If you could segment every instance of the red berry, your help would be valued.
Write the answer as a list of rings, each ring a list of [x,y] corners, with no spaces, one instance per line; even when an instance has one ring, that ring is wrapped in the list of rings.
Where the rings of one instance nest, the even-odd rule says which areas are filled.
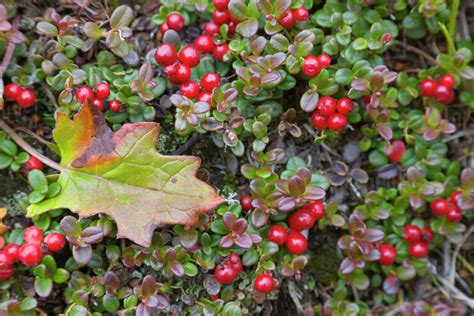
[[[117,100],[113,100],[109,103],[109,107],[112,112],[117,112],[121,110],[121,102]]]
[[[7,84],[4,89],[4,95],[7,100],[11,101],[15,101],[17,98],[18,94],[21,90],[22,88],[20,85],[11,83],[9,84]]]
[[[176,65],[174,64],[170,65],[169,65],[165,67],[163,71],[164,73],[168,78],[172,76],[176,73]]]
[[[39,244],[25,243],[19,250],[18,254],[18,258],[21,263],[26,266],[32,267],[38,265],[41,261],[43,256],[41,248]]]
[[[305,208],[301,208],[291,214],[288,220],[289,225],[292,230],[296,231],[300,231],[312,228],[314,225],[316,220],[315,219],[310,212],[304,209]]]
[[[209,73],[208,73],[202,77],[200,83],[202,87],[205,91],[212,92],[214,88],[216,88],[220,86],[220,82],[221,82],[219,74],[211,72]]]
[[[267,236],[269,241],[271,241],[279,245],[283,245],[286,242],[288,235],[287,229],[282,226],[278,225],[273,225],[268,232]]]
[[[175,13],[171,13],[173,14],[169,14],[166,19],[166,23],[169,27],[171,29],[178,31],[182,29],[184,25],[184,19],[181,14]]]
[[[428,227],[423,227],[421,231],[421,240],[427,242],[427,243],[431,243],[434,238],[434,234],[432,230]]]
[[[312,113],[311,120],[314,127],[320,130],[323,130],[327,128],[328,126],[328,122],[327,117],[324,116],[319,113],[319,111],[315,111]]]
[[[367,105],[371,103],[372,95],[366,95],[368,96],[363,96],[362,98],[365,105]]]
[[[28,160],[24,163],[24,167],[28,170],[41,170],[43,169],[43,165],[41,161],[35,157],[34,156],[30,156]]]
[[[0,266],[5,265],[11,265],[15,262],[14,258],[13,258],[6,253],[5,251],[1,250],[0,251]]]
[[[309,16],[309,12],[306,8],[302,7],[298,8],[297,8],[294,13],[295,19],[298,21],[304,21],[308,20]]]
[[[422,80],[419,84],[419,88],[421,95],[425,96],[426,97],[433,96],[436,90],[438,85],[435,80],[431,79],[424,79],[426,80]]]
[[[184,47],[179,54],[179,61],[183,64],[187,65],[188,67],[192,68],[198,65],[200,61],[200,54],[197,49],[193,46],[189,45],[189,46]]]
[[[182,95],[188,97],[189,99],[193,99],[197,97],[199,95],[200,91],[199,85],[195,82],[193,81],[189,81],[180,85],[180,91]]]
[[[447,100],[443,103],[447,105],[452,103],[455,99],[455,94],[453,90],[451,89],[449,89],[449,94]]]
[[[218,10],[226,10],[228,8],[229,0],[212,0],[213,4],[217,11]]]
[[[448,72],[440,77],[439,83],[442,85],[447,86],[445,87],[451,88],[455,85],[456,81],[454,76]]]
[[[228,51],[229,49],[229,47],[227,43],[223,43],[223,44],[216,45],[213,50],[213,54],[216,59],[223,62],[224,56]]]
[[[243,268],[243,266],[239,255],[234,253],[232,253],[229,257],[229,261],[231,265],[235,272],[237,278],[237,276],[242,272]]]
[[[212,106],[212,100],[211,93],[204,91],[198,95],[197,100],[199,102],[205,102]]]
[[[0,265],[0,282],[4,281],[12,277],[13,275],[14,269],[12,265]]]
[[[220,26],[214,22],[212,21],[208,22],[204,25],[204,30],[207,34],[212,35],[218,34],[220,30]]]
[[[164,22],[160,27],[160,31],[163,35],[164,34],[169,30],[170,30],[170,28],[166,22]]]
[[[301,70],[303,74],[309,77],[314,77],[320,73],[321,69],[321,65],[319,62],[317,57],[313,55],[311,55],[306,57],[305,56],[304,61]]]
[[[421,231],[419,227],[414,225],[408,225],[404,228],[403,233],[403,239],[411,243],[420,241],[421,237]]]
[[[65,237],[61,234],[57,232],[54,232],[50,234],[45,238],[45,242],[47,246],[48,251],[54,252],[58,252],[63,249],[66,243]]]
[[[462,197],[463,196],[463,192],[459,190],[455,190],[457,191],[452,192],[449,199],[450,199],[450,202],[455,206],[459,208],[459,201]]]
[[[36,101],[36,97],[33,91],[29,89],[23,88],[21,88],[18,92],[16,99],[17,104],[22,108],[26,108],[30,107],[34,105]]]
[[[337,113],[333,114],[328,118],[328,125],[329,129],[334,130],[332,131],[340,132],[345,129],[345,128],[347,124],[347,119],[344,115]]]
[[[391,146],[391,150],[392,150],[388,157],[392,163],[399,163],[401,160],[407,149],[406,150],[406,146],[404,142],[400,140],[395,140],[397,141],[392,142]]]
[[[390,245],[386,244],[381,244],[378,249],[380,253],[381,257],[380,257],[379,261],[381,265],[389,266],[393,264],[397,257],[397,253],[394,247]]]
[[[224,11],[216,10],[212,12],[212,19],[217,25],[221,25],[226,23],[229,22],[230,18],[230,14],[228,10],[222,10]]]
[[[331,59],[329,55],[325,54],[320,54],[322,55],[317,56],[317,59],[319,63],[322,68],[326,68],[330,65],[331,61]]]
[[[391,41],[393,37],[392,34],[393,33],[387,32],[383,34],[381,40],[383,45],[385,45]]]
[[[263,293],[268,293],[272,292],[275,287],[275,282],[272,276],[266,273],[264,273],[256,277],[254,283],[254,287],[256,291]]]
[[[93,90],[89,87],[80,87],[76,92],[76,98],[79,103],[83,104],[88,101],[93,101],[94,99],[94,94]]]
[[[18,252],[20,248],[21,247],[17,244],[10,244],[6,246],[4,250],[5,254],[9,257],[11,264],[12,264],[18,261]]]
[[[29,226],[24,230],[23,234],[23,238],[26,243],[36,244],[40,244],[42,242],[43,238],[43,233],[41,229],[35,226]]]
[[[324,217],[325,211],[325,207],[323,203],[319,201],[313,201],[303,207],[308,211],[309,211],[315,220],[318,221]]]
[[[428,254],[428,246],[426,242],[421,241],[417,241],[409,244],[408,252],[410,256],[415,257],[426,257]]]
[[[290,232],[285,243],[285,245],[288,251],[293,254],[299,254],[305,251],[308,247],[308,242],[305,236],[298,232]]]
[[[353,101],[346,97],[343,98],[337,101],[337,112],[343,115],[349,115],[354,109]]]
[[[94,99],[93,104],[96,107],[101,111],[105,110],[104,109],[104,104],[103,100],[99,99]]]
[[[247,196],[242,196],[240,199],[240,203],[242,207],[243,210],[247,212],[251,210],[253,208],[252,205],[252,197],[249,195],[245,195]]]
[[[110,95],[110,88],[108,84],[106,83],[100,83],[95,87],[96,91],[96,97],[100,99],[107,99]]]
[[[287,29],[291,29],[294,27],[295,23],[295,18],[293,10],[289,9],[283,15],[283,16],[278,19],[278,21],[283,27]]]
[[[336,102],[334,98],[327,96],[325,96],[321,98],[320,97],[319,102],[317,107],[319,114],[328,117],[334,113],[335,113],[336,109]]]
[[[170,44],[161,44],[155,51],[154,57],[157,63],[161,65],[166,66],[174,64],[177,60],[177,54],[176,50],[174,46]]]
[[[432,211],[435,216],[440,216],[444,215],[450,210],[450,206],[447,200],[439,198],[435,200],[430,203],[430,207]]]
[[[181,64],[176,65],[175,68],[175,73],[169,77],[169,79],[172,83],[179,84],[187,82],[190,78],[191,76],[191,72],[190,68],[186,65],[179,63]]]
[[[433,96],[438,101],[444,104],[449,104],[451,100],[451,96],[450,98],[451,93],[451,89],[446,86],[439,84],[436,88],[436,89]]]
[[[232,283],[236,276],[236,272],[230,264],[226,263],[222,263],[218,265],[217,265],[215,269],[214,270],[214,276],[217,281],[222,284],[226,285]]]
[[[228,34],[232,35],[233,34],[236,32],[236,28],[238,24],[238,23],[233,21],[229,21],[227,24],[228,28]]]
[[[451,222],[458,222],[462,219],[463,215],[463,212],[458,208],[454,206],[452,206],[445,215],[446,219]]]
[[[213,38],[209,35],[200,35],[195,39],[194,44],[197,50],[202,53],[205,54],[212,53],[214,48],[214,42]]]

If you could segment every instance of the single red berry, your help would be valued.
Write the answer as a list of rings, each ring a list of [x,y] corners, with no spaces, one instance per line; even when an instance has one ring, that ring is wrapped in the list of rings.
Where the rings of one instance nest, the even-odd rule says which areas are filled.
[[[200,91],[199,85],[195,82],[193,81],[189,81],[180,85],[180,91],[183,96],[185,96],[190,99],[194,99],[195,98],[199,95]]]
[[[317,56],[317,59],[319,63],[322,68],[326,68],[330,65],[331,61],[331,57],[329,55],[325,54],[320,54],[322,55]]]
[[[101,111],[105,110],[104,109],[104,104],[103,100],[99,99],[94,99],[93,104],[96,107]]]
[[[438,217],[438,216],[442,216],[446,214],[450,210],[450,206],[448,201],[445,199],[440,198],[435,200],[430,203],[430,207],[434,215]]]
[[[170,44],[161,44],[155,51],[154,57],[157,63],[161,65],[166,66],[174,64],[177,60],[177,52],[174,46]]]
[[[324,116],[319,113],[319,111],[314,111],[311,116],[311,120],[314,127],[320,130],[323,130],[327,128],[328,126],[328,122],[327,117]]]
[[[455,85],[456,81],[454,76],[448,72],[440,77],[439,83],[442,85],[447,86],[445,87],[451,88]]]
[[[39,244],[38,244],[27,243],[20,247],[18,254],[18,258],[21,263],[26,266],[32,267],[38,265],[41,261],[43,256],[42,251],[42,250]]]
[[[179,63],[181,64],[176,65],[175,68],[175,73],[169,77],[169,79],[172,83],[179,84],[187,82],[190,79],[191,75],[191,69],[186,65]]]
[[[207,54],[212,53],[215,45],[212,36],[203,34],[199,36],[195,39],[194,44],[196,48],[200,53]]]
[[[12,265],[0,265],[0,282],[7,280],[13,276],[14,269]]]
[[[166,22],[170,29],[172,29],[176,31],[178,31],[182,29],[184,25],[184,19],[181,14],[175,13],[171,13],[173,14],[169,14],[166,19]]]
[[[20,247],[20,245],[16,244],[10,244],[6,246],[4,250],[5,254],[8,256],[11,263],[12,264],[18,261],[18,254]]]
[[[238,23],[231,20],[227,23],[228,29],[228,34],[231,35],[235,33],[236,32],[236,28],[238,24]]]
[[[428,227],[427,226],[421,229],[421,240],[427,242],[428,244],[431,243],[434,238],[434,234],[432,230]]]
[[[117,112],[121,110],[121,102],[117,100],[113,100],[109,103],[109,107],[112,112]]]
[[[12,260],[14,259],[2,250],[0,250],[0,266],[5,265],[12,265],[15,261],[16,260]]]
[[[463,212],[457,207],[453,206],[451,207],[450,207],[448,211],[445,215],[446,219],[451,222],[458,222],[462,219],[463,215]]]
[[[408,225],[404,228],[403,233],[403,239],[411,243],[420,241],[421,237],[421,231],[419,227],[414,225]]]
[[[21,88],[18,93],[17,96],[16,101],[18,105],[22,108],[26,108],[30,107],[34,105],[36,101],[36,97],[33,91],[29,89],[23,88]]]
[[[317,57],[313,55],[312,55],[304,57],[304,61],[301,70],[303,74],[309,77],[314,77],[319,74],[321,70],[321,66],[319,62]]]
[[[252,205],[252,197],[249,195],[245,195],[240,198],[240,203],[242,207],[243,210],[247,212],[251,210],[253,208]]]
[[[54,252],[58,252],[63,249],[66,243],[65,237],[61,234],[57,232],[54,232],[50,234],[45,238],[45,242],[47,246],[48,251]]]
[[[7,84],[4,89],[4,95],[6,99],[10,101],[14,101],[16,100],[19,93],[22,88],[20,85],[11,83],[9,84]]]
[[[197,100],[199,102],[204,102],[208,103],[211,107],[212,109],[212,98],[211,93],[207,92],[208,91],[203,91],[198,95]]]
[[[204,26],[204,31],[208,34],[212,36],[218,34],[220,30],[220,26],[214,22],[212,21],[208,21]]]
[[[436,81],[432,79],[424,79],[426,80],[422,80],[419,84],[419,89],[422,96],[428,97],[433,96],[436,90],[438,85]]]
[[[243,266],[239,255],[234,253],[232,253],[229,257],[229,261],[231,265],[235,272],[237,278],[237,276],[242,272],[243,268]]]
[[[230,14],[228,10],[222,10],[224,11],[216,10],[212,12],[212,19],[217,25],[221,25],[226,23],[230,21]]]
[[[170,65],[169,65],[165,67],[163,71],[165,75],[169,78],[175,74],[176,72],[176,65],[174,64]]]
[[[200,82],[201,86],[205,91],[212,92],[214,88],[216,88],[220,86],[221,79],[220,78],[219,74],[211,72],[206,74],[202,77]]]
[[[452,192],[449,199],[450,199],[450,202],[455,206],[459,208],[459,202],[463,195],[463,192],[459,190],[455,190],[457,191]]]
[[[313,217],[317,221],[318,221],[324,217],[325,212],[325,208],[324,204],[320,201],[313,201],[304,206],[305,209],[310,212]]]
[[[343,98],[337,101],[337,112],[343,115],[348,115],[352,113],[354,109],[353,101],[346,97]]]
[[[283,16],[278,19],[278,22],[286,29],[291,29],[294,27],[295,23],[295,18],[293,10],[289,9],[283,14]]]
[[[422,241],[418,241],[409,244],[408,252],[410,256],[415,257],[425,257],[428,255],[428,251],[429,252],[427,243]]]
[[[329,129],[334,130],[332,131],[340,132],[344,130],[347,125],[347,119],[344,115],[337,113],[333,114],[328,118],[328,125]]]
[[[317,107],[319,114],[328,117],[336,112],[336,100],[333,98],[328,96],[324,96],[319,99],[319,102]]]
[[[449,94],[447,100],[443,103],[446,105],[451,104],[455,99],[455,94],[453,90],[451,89],[449,89]]]
[[[256,277],[254,283],[254,287],[256,291],[263,293],[268,293],[272,292],[275,287],[275,282],[272,276],[266,273],[264,273]]]
[[[23,234],[23,238],[26,243],[39,244],[42,242],[43,238],[43,233],[41,229],[35,226],[29,226],[24,230]]]
[[[164,34],[169,30],[170,30],[170,29],[169,25],[165,22],[163,24],[162,23],[160,27],[160,31],[163,35]]]
[[[298,232],[290,232],[285,243],[285,245],[288,251],[293,254],[299,254],[305,251],[308,247],[308,242],[305,236]]]
[[[179,54],[178,58],[181,63],[186,65],[191,68],[192,68],[198,65],[200,61],[200,54],[198,50],[193,46],[189,45],[189,46],[184,47]]]
[[[380,253],[381,257],[380,256],[379,263],[382,265],[389,266],[393,264],[397,257],[397,253],[394,247],[390,245],[386,244],[381,244],[378,249]]]
[[[94,99],[94,94],[93,90],[89,87],[87,87],[83,86],[85,87],[80,87],[76,92],[76,98],[79,103],[84,104],[88,101],[93,101]]]
[[[33,156],[30,156],[28,160],[24,163],[24,167],[28,170],[41,170],[43,169],[43,165],[41,161],[37,158]]]
[[[310,212],[304,209],[305,208],[300,208],[289,216],[288,222],[291,229],[295,231],[300,231],[312,228],[314,225],[316,220],[315,219]]]
[[[309,19],[309,12],[306,8],[302,7],[298,8],[297,8],[294,13],[295,19],[298,21],[305,21]]]
[[[401,160],[407,149],[405,144],[402,140],[397,140],[391,143],[391,152],[388,156],[391,162],[394,163],[399,163]]]
[[[100,83],[95,86],[96,91],[96,97],[100,99],[107,99],[110,95],[110,88],[108,84],[106,83]]]
[[[451,99],[450,96],[451,92],[450,94],[451,89],[446,86],[439,84],[436,88],[436,89],[433,96],[438,101],[444,104],[449,104]]]
[[[216,45],[213,50],[213,54],[215,58],[219,61],[223,61],[225,54],[229,51],[229,47],[227,43],[223,43],[223,44]]]
[[[221,284],[227,285],[228,284],[232,283],[236,276],[236,272],[230,264],[226,263],[222,263],[218,265],[217,265],[215,269],[214,270],[214,276],[217,281]]]
[[[216,10],[226,10],[228,8],[229,0],[212,0],[212,2]]]
[[[270,229],[267,234],[268,240],[273,242],[279,245],[283,245],[286,242],[288,235],[287,229],[282,226],[278,225],[273,225]]]

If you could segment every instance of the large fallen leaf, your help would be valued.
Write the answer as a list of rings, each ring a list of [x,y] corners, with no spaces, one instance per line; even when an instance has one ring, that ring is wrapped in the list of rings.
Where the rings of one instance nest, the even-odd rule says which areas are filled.
[[[200,164],[199,158],[190,156],[164,156],[157,152],[155,146],[159,132],[159,124],[145,122],[125,125],[114,134],[106,124],[101,112],[94,107],[85,104],[72,121],[66,114],[58,112],[56,126],[53,135],[61,154],[59,182],[63,189],[57,197],[28,206],[28,216],[34,216],[52,209],[68,208],[77,213],[83,218],[100,213],[106,214],[114,219],[118,228],[118,237],[125,237],[143,246],[149,246],[154,228],[162,224],[195,224],[200,213],[204,213],[216,207],[224,201],[213,188],[195,177],[196,172]]]

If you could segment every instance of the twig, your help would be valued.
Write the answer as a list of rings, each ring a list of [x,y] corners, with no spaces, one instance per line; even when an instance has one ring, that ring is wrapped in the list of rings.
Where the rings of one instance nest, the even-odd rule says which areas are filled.
[[[59,108],[59,106],[54,95],[53,94],[44,81],[41,81],[41,85],[49,99],[51,103],[52,103],[56,110],[60,109]]]
[[[2,62],[0,66],[0,78],[4,76],[3,75],[7,68],[10,63],[16,44],[12,43],[13,42],[8,42],[8,44]],[[19,16],[15,16],[14,20],[12,22],[12,30],[16,31],[18,28],[19,20]]]
[[[444,244],[443,245],[443,271],[442,275],[445,277],[447,277],[449,275],[450,271],[450,263],[451,259],[450,252],[451,248],[450,244],[448,240],[445,240]]]
[[[447,143],[451,141],[455,140],[462,137],[467,137],[474,136],[474,129],[469,129],[467,130],[463,130],[459,132],[444,138],[442,140],[443,143]]]
[[[454,284],[455,280],[456,267],[456,263],[457,257],[462,247],[471,234],[474,233],[474,226],[471,226],[464,234],[461,240],[456,246],[453,252],[451,260],[451,265],[450,272],[448,280],[451,284]]]
[[[193,134],[187,141],[174,151],[170,154],[176,155],[180,155],[184,153],[186,151],[195,143],[196,143],[199,138],[198,134]]]
[[[39,142],[49,147],[52,146],[56,146],[56,145],[44,139],[32,131],[26,128],[22,127],[17,127],[13,129],[16,131],[20,131],[30,136],[35,139]]]
[[[418,54],[426,59],[428,63],[434,66],[438,64],[436,60],[431,56],[422,50],[412,45],[407,43],[405,44],[397,40],[396,40],[393,42],[397,45],[404,47],[407,50],[405,51],[412,52]]]

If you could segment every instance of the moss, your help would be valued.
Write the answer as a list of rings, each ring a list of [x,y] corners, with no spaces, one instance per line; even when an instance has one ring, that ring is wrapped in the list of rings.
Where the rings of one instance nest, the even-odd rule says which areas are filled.
[[[315,252],[311,257],[308,263],[308,273],[311,274],[315,281],[321,283],[325,285],[329,284],[337,279],[338,271],[339,266],[341,261],[337,254],[335,246],[325,244],[318,248],[317,248]]]
[[[176,134],[174,128],[173,123],[174,117],[170,114],[168,114],[161,123],[160,130],[160,134],[158,139],[157,148],[158,152],[164,154],[168,154],[174,151],[188,139],[188,136],[180,136]]]

